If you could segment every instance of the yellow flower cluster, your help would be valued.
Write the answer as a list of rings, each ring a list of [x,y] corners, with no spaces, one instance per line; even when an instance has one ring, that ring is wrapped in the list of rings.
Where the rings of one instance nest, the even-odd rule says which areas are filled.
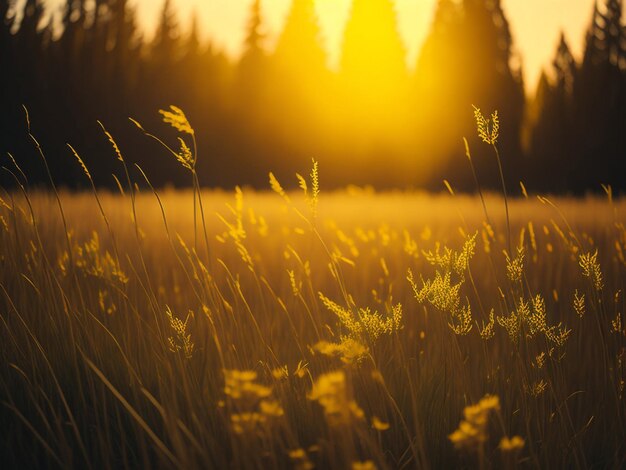
[[[260,427],[264,425],[268,422],[269,418],[282,416],[284,413],[282,409],[278,403],[273,401],[270,402],[262,401],[259,406],[259,411],[235,413],[231,414],[231,425],[234,432],[240,435],[254,432]]]
[[[270,423],[272,419],[284,416],[284,411],[279,402],[271,398],[272,388],[256,383],[257,377],[257,372],[249,370],[224,370],[224,377],[225,381],[224,392],[229,399],[234,410],[230,417],[231,425],[234,432],[239,435],[253,433]]]
[[[312,348],[316,351],[324,355],[332,357],[339,357],[341,361],[347,364],[351,364],[359,361],[367,355],[369,351],[368,348],[359,342],[351,338],[343,338],[340,343],[336,343],[324,341],[319,342]]]
[[[236,400],[250,400],[263,399],[269,397],[272,391],[269,387],[256,383],[257,375],[256,371],[246,370],[238,370],[224,370],[225,385],[224,390],[225,394],[229,397]]]
[[[503,453],[514,452],[521,450],[525,445],[524,439],[519,436],[513,436],[511,439],[505,436],[501,439],[499,447]]]
[[[325,415],[329,425],[334,426],[351,423],[355,420],[364,420],[364,412],[358,405],[355,400],[350,397],[345,372],[340,370],[321,375],[316,381],[308,397],[311,401],[316,401],[323,407]]]
[[[304,449],[298,448],[288,452],[289,457],[294,466],[295,470],[311,470],[315,467],[308,457],[308,456]]]
[[[458,429],[448,436],[450,440],[457,449],[475,450],[487,440],[488,436],[487,428],[488,422],[488,417],[491,411],[500,411],[499,397],[487,395],[480,400],[478,404],[467,406],[464,410],[464,419],[460,423]]]

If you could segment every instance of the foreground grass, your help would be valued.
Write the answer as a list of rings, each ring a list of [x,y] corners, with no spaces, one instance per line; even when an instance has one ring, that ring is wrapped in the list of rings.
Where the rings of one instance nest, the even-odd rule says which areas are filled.
[[[141,192],[78,194],[4,193],[1,214],[0,392],[3,439],[0,457],[9,468],[41,467],[288,468],[433,468],[468,467],[619,468],[626,465],[624,288],[626,236],[626,201],[521,198],[509,200],[510,230],[499,197],[486,196],[487,215],[478,198],[395,193],[379,194],[359,190],[317,195],[314,175],[305,195],[284,192],[273,178],[271,193],[211,192]]]

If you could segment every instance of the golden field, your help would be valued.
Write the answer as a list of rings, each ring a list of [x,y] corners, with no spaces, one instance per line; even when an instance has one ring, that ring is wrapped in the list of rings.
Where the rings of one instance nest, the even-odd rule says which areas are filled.
[[[497,145],[499,124],[497,111],[488,120],[475,108],[478,136],[493,148],[502,181],[502,193],[484,194],[477,180],[478,196],[455,195],[453,188],[440,195],[411,192],[377,193],[365,187],[325,193],[319,163],[287,183],[301,188],[288,192],[271,172],[266,192],[237,188],[232,192],[202,190],[197,173],[195,133],[180,108],[160,113],[181,134],[177,151],[133,121],[146,136],[157,141],[189,172],[192,190],[156,190],[139,166],[130,167],[111,135],[103,128],[121,167],[116,192],[99,191],[81,157],[70,147],[92,191],[73,193],[58,190],[51,177],[49,191],[32,189],[15,159],[3,170],[14,178],[14,189],[0,194],[1,392],[3,436],[0,459],[9,468],[356,468],[623,468],[626,464],[625,398],[626,324],[623,319],[626,260],[626,200],[616,199],[607,185],[604,197],[555,198],[529,194],[523,186],[507,192]],[[47,170],[47,161],[35,137],[30,136]]]
[[[2,459],[11,467],[137,468],[516,468],[620,468],[626,464],[624,287],[626,238],[626,202],[609,197],[580,199],[522,196],[510,198],[511,254],[502,195],[485,196],[486,215],[478,196],[381,193],[355,188],[337,192],[316,192],[323,170],[299,179],[308,192],[285,192],[273,177],[270,191],[203,192],[142,189],[88,193],[15,191],[1,195],[2,372],[0,378],[3,430]]]

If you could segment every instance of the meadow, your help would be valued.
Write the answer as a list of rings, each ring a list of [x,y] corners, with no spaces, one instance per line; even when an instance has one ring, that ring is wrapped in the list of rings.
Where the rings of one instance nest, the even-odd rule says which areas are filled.
[[[267,190],[206,191],[201,188],[194,170],[195,148],[181,140],[181,149],[171,152],[190,173],[193,189],[182,191],[152,189],[147,175],[127,163],[116,145],[111,152],[120,160],[119,191],[32,190],[16,164],[6,165],[17,181],[14,189],[2,192],[0,215],[1,362],[0,387],[2,438],[0,457],[6,468],[532,468],[622,468],[626,465],[624,280],[626,275],[626,200],[615,198],[608,186],[605,195],[579,199],[528,194],[523,186],[508,189],[506,211],[502,194],[458,195],[451,191],[437,195],[415,192],[375,192],[368,188],[324,191],[324,170],[315,164],[287,182],[269,175]],[[185,138],[194,131],[169,116]]]

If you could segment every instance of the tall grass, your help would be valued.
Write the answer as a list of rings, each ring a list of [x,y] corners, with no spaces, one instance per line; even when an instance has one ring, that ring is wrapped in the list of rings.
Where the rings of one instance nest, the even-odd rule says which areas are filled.
[[[443,468],[460,467],[620,468],[626,465],[624,287],[626,238],[625,201],[608,198],[571,199],[507,195],[505,212],[497,194],[481,193],[481,198],[410,193],[375,193],[354,188],[341,192],[320,192],[324,170],[314,163],[309,175],[293,177],[299,190],[289,191],[270,173],[267,193],[236,189],[233,193],[203,191],[194,168],[198,150],[183,139],[193,137],[193,129],[179,109],[163,112],[166,122],[181,131],[180,151],[162,142],[191,174],[192,191],[157,191],[140,168],[129,165],[112,136],[104,130],[120,163],[119,193],[98,191],[79,152],[69,148],[84,171],[92,193],[44,192],[31,189],[15,161],[3,169],[14,176],[18,190],[4,191],[0,200],[1,410],[4,437],[0,449],[2,461],[9,468],[47,467],[280,468]]]

